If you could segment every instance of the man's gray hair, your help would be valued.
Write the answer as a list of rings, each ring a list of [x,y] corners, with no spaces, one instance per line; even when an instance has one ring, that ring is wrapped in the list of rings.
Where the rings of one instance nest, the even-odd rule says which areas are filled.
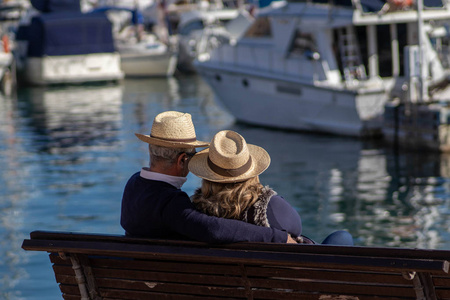
[[[195,148],[171,148],[154,145],[149,144],[150,161],[156,161],[154,160],[160,161],[164,160],[168,163],[175,163],[177,158],[179,154],[184,152],[189,153],[193,153],[195,152]]]

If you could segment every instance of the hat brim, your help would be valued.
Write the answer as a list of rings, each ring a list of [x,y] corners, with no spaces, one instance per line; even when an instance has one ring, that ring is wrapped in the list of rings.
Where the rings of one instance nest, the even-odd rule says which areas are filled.
[[[271,159],[267,151],[260,147],[255,145],[247,144],[250,156],[252,157],[252,166],[246,172],[242,174],[237,176],[231,177],[224,176],[216,173],[209,167],[207,162],[209,153],[209,148],[195,154],[191,159],[188,166],[190,172],[199,177],[213,182],[226,183],[241,182],[259,175],[265,171],[269,167]]]
[[[170,141],[162,139],[152,137],[148,135],[138,134],[140,133],[135,133],[135,134],[140,140],[149,144],[165,147],[172,148],[190,148],[205,147],[209,146],[209,142],[198,141],[188,142],[184,142]]]

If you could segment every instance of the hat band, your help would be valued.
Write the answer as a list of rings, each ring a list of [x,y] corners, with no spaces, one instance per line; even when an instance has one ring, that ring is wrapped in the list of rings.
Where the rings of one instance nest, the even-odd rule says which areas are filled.
[[[216,165],[210,159],[208,155],[207,161],[208,165],[212,171],[222,176],[229,177],[235,177],[243,174],[249,170],[252,164],[252,159],[250,155],[249,158],[247,162],[242,166],[238,168],[232,169],[225,169]]]
[[[196,138],[184,139],[171,139],[159,137],[154,136],[151,134],[150,133],[150,137],[155,138],[157,138],[163,140],[177,142],[196,142],[197,140]]]

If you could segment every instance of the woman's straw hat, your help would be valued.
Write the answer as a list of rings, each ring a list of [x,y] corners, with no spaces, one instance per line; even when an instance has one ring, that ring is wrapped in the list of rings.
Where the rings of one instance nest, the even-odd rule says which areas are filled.
[[[140,140],[153,145],[172,148],[184,148],[207,147],[210,143],[199,141],[196,138],[195,129],[193,124],[191,115],[187,113],[183,113],[174,111],[167,111],[157,115],[154,119],[150,135],[146,135],[135,133],[135,134]]]
[[[189,161],[189,171],[199,177],[214,182],[224,183],[241,182],[256,176],[264,172],[270,164],[270,155],[262,148],[255,145],[247,144],[244,138],[236,132],[228,130],[224,130],[217,133],[212,140],[209,148],[198,153]]]

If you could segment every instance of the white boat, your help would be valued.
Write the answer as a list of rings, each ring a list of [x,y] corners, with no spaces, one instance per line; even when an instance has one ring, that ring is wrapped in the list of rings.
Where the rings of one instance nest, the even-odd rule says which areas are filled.
[[[117,50],[119,51],[121,59],[121,67],[126,77],[168,77],[173,76],[177,66],[178,54],[175,45],[167,45],[159,40],[154,34],[145,34],[139,41],[131,42],[116,43]]]
[[[243,36],[234,45],[226,44],[212,51],[210,55],[201,57],[196,63],[196,69],[212,88],[220,100],[238,121],[264,126],[354,136],[381,134],[383,123],[383,112],[388,99],[415,98],[419,88],[426,91],[425,96],[436,101],[449,100],[448,78],[450,62],[449,49],[450,2],[446,1],[425,1],[425,8],[420,13],[424,26],[418,26],[419,12],[412,6],[397,7],[378,0],[351,0],[344,1],[316,1],[275,2],[259,12],[257,18]],[[419,73],[419,64],[423,67],[424,73]]]
[[[123,73],[120,68],[120,55],[114,48],[111,23],[105,16],[81,13],[80,3],[76,1],[40,0],[31,1],[33,8],[19,25],[16,37],[16,45],[15,54],[19,79],[29,84],[42,85],[97,82],[108,81],[117,81],[123,78]]]
[[[177,44],[175,39],[168,39],[164,41],[154,32],[148,29],[144,21],[142,14],[138,8],[131,8],[119,6],[105,6],[93,9],[90,13],[104,13],[113,24],[113,34],[115,47],[120,54],[121,64],[121,68],[126,77],[169,77],[173,75],[176,68],[178,57]]]
[[[143,23],[143,18],[138,9],[130,9],[119,7],[102,7],[93,11],[105,10],[109,19],[114,24],[113,31],[115,46],[121,57],[121,67],[126,77],[169,77],[173,75],[176,69],[178,57],[177,44],[175,39],[168,38],[164,41],[154,32],[146,28]]]
[[[193,62],[197,57],[208,53],[222,44],[232,43],[242,35],[251,23],[253,19],[248,12],[237,7],[224,6],[222,1],[214,1],[211,3],[204,1],[200,1],[196,4],[198,8],[180,12],[179,17],[179,22],[177,26],[178,39],[179,43],[179,54],[178,67],[181,71],[188,72],[195,72],[195,68]]]

